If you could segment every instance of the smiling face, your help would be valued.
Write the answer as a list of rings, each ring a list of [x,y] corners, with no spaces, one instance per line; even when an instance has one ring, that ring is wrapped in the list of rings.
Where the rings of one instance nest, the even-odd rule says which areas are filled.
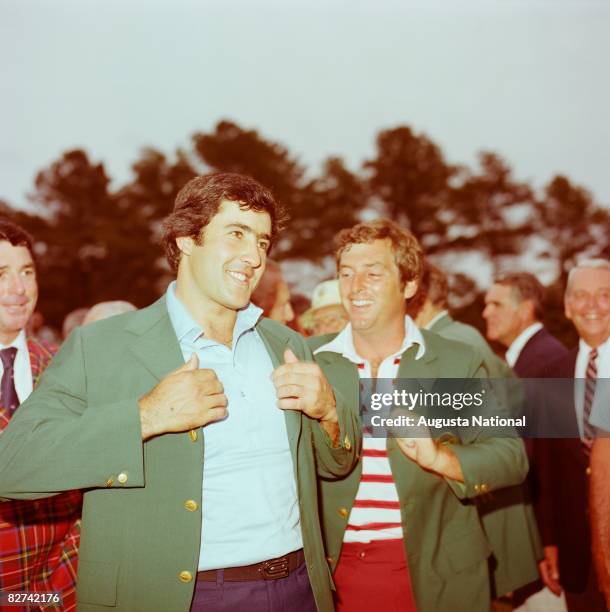
[[[37,303],[38,291],[34,263],[28,248],[24,246],[14,246],[9,242],[3,239],[0,243],[0,342],[6,345],[13,341],[26,325],[32,314]]]
[[[583,268],[575,271],[572,277],[566,293],[564,305],[566,317],[572,321],[580,337],[590,346],[594,348],[604,343],[610,335],[610,270],[602,268]]]
[[[342,302],[348,314],[354,334],[363,336],[384,335],[396,328],[397,324],[404,326],[405,300],[413,296],[417,287],[417,281],[409,281],[402,288],[399,270],[389,240],[384,239],[366,243],[350,244],[341,254],[339,264],[339,283]]]
[[[175,240],[181,252],[176,291],[178,296],[193,314],[206,311],[210,316],[223,316],[230,311],[234,313],[248,305],[252,293],[258,283],[263,272],[270,243],[271,221],[269,214],[241,208],[238,202],[223,200],[217,213],[203,229],[200,244],[190,237],[180,237]]]

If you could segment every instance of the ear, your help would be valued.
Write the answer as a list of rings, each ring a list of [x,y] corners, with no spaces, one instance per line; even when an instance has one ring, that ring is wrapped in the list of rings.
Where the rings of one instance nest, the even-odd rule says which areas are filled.
[[[190,255],[192,251],[194,245],[194,241],[191,237],[187,236],[176,237],[176,244],[179,249],[183,255]]]
[[[521,314],[526,321],[535,320],[534,311],[534,303],[530,300],[525,300],[520,303],[518,307]]]
[[[405,299],[409,299],[413,297],[417,291],[418,286],[418,282],[415,280],[413,280],[406,283],[405,286],[403,293]]]

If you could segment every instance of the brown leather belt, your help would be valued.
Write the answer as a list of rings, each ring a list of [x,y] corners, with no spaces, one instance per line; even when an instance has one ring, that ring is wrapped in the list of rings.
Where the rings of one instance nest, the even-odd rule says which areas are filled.
[[[273,580],[286,577],[302,565],[305,560],[303,550],[301,549],[278,558],[250,565],[237,567],[225,568],[223,571],[223,581],[242,581]],[[216,582],[218,570],[205,570],[197,573],[197,581]]]

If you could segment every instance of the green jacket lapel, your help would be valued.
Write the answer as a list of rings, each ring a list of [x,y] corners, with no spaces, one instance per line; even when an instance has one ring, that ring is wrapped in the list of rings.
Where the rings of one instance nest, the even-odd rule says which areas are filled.
[[[274,367],[275,368],[284,363],[284,351],[289,345],[289,338],[288,334],[278,334],[276,330],[272,328],[267,319],[263,317],[259,321],[256,326],[256,329],[267,349]]]
[[[291,345],[288,333],[279,334],[273,327],[266,318],[261,318],[257,324],[256,329],[266,347],[272,362],[274,369],[284,364],[284,352],[286,348],[291,348],[296,355],[299,355],[300,351]],[[284,412],[289,441],[293,458],[295,459],[295,471],[296,469],[297,446],[302,424],[301,413],[293,410],[285,410]]]
[[[184,359],[170,319],[168,314],[164,296],[156,302],[135,314],[127,329],[136,335],[134,342],[130,345],[130,350],[137,360],[141,363],[159,380],[172,371],[183,365]]]
[[[417,384],[430,391],[434,384],[434,380],[438,375],[436,364],[437,356],[430,343],[425,341],[425,354],[417,360],[416,357],[419,345],[411,346],[408,350],[403,353],[398,371],[398,378],[405,380],[412,380]],[[423,330],[424,340],[426,340],[426,335]]]
[[[338,353],[321,351],[315,356],[319,364],[325,371],[329,379],[335,381],[341,381],[340,384],[342,392],[349,394],[351,390],[357,390],[359,387],[359,378],[356,366],[348,360]]]

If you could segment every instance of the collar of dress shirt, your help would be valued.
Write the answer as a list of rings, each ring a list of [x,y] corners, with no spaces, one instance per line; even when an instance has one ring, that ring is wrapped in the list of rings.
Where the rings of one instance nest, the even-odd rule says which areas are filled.
[[[543,324],[541,322],[537,322],[524,329],[515,339],[507,350],[505,356],[506,361],[512,369],[514,366],[518,359],[521,352],[526,344],[537,332],[543,328]]]
[[[435,323],[444,317],[449,315],[449,311],[447,310],[442,310],[426,324],[425,329],[426,329],[430,330]]]
[[[176,295],[175,290],[176,281],[172,281],[168,287],[166,294],[166,302],[169,316],[179,343],[185,342],[192,344],[201,337],[205,338],[204,332],[201,326],[195,322],[185,306]],[[264,311],[250,302],[248,306],[238,312],[233,334],[234,342],[241,334],[255,326]]]
[[[603,359],[607,359],[610,355],[610,336],[606,341],[597,347],[598,355],[598,360]],[[589,353],[594,349],[590,346],[581,338],[579,341],[579,356],[584,353],[588,360]]]
[[[6,345],[0,344],[0,349],[2,349],[10,347],[14,347],[18,349],[18,352],[22,351],[27,354],[28,350],[26,334],[25,329],[22,329],[16,337],[12,342]]]
[[[359,363],[364,360],[357,352],[354,346],[351,323],[348,323],[346,327],[330,342],[321,346],[313,352],[316,354],[325,351],[338,353],[353,363]],[[393,355],[400,355],[416,343],[418,347],[416,359],[421,358],[425,353],[425,344],[424,339],[419,329],[407,314],[405,317],[405,334],[401,348]]]

